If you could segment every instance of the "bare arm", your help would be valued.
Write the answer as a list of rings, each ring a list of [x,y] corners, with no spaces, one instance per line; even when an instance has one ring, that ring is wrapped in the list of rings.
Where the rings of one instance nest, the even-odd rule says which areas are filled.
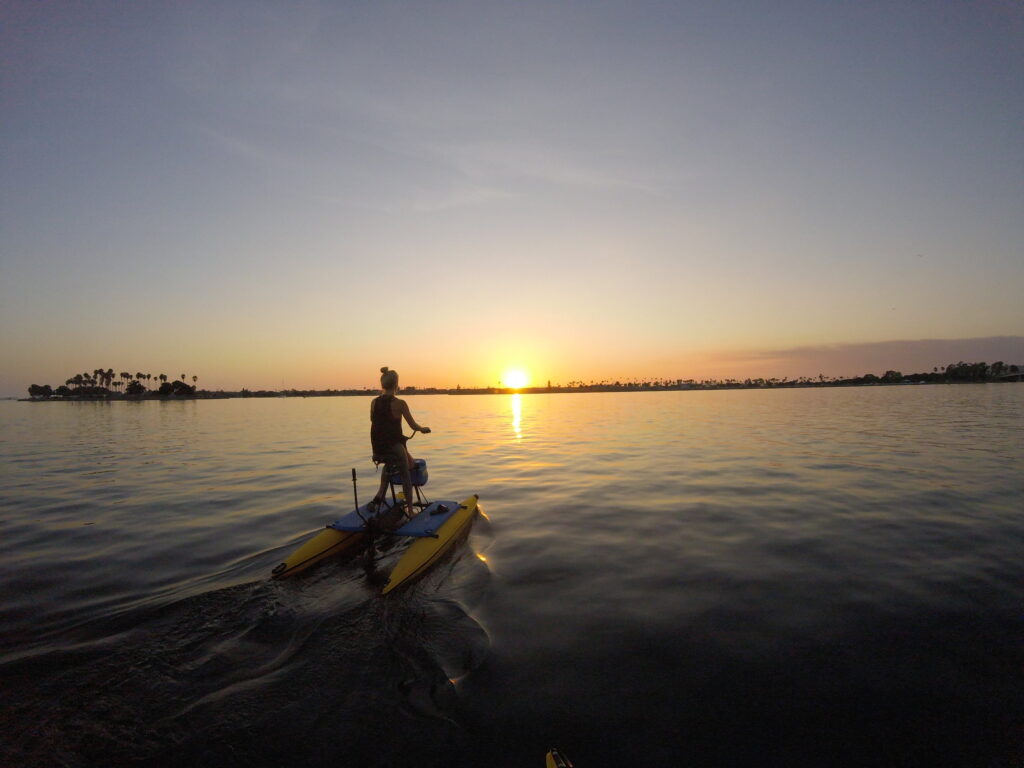
[[[401,414],[409,425],[414,431],[419,431],[428,432],[430,431],[429,427],[424,427],[419,425],[412,416],[406,401],[396,401],[396,404],[400,403],[400,412]]]

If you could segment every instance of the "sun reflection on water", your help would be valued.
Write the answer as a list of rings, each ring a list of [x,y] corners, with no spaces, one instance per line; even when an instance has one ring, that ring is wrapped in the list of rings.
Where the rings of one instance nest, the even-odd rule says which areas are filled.
[[[522,413],[522,395],[517,393],[511,395],[512,415],[512,426],[517,439],[522,439],[521,421]]]

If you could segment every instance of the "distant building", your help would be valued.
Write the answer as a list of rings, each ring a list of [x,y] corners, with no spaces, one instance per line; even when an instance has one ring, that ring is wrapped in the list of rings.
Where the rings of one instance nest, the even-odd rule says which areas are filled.
[[[1006,365],[1006,371],[1000,374],[997,378],[1003,381],[1024,381],[1024,363],[1020,364],[1012,365]]]

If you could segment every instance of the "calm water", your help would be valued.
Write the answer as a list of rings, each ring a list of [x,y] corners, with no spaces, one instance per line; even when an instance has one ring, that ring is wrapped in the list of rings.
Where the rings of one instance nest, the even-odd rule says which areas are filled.
[[[429,497],[456,499],[478,492],[489,519],[477,520],[469,540],[414,587],[382,600],[359,562],[331,561],[288,582],[271,582],[269,570],[305,538],[351,507],[350,467],[361,473],[360,499],[368,500],[376,483],[368,456],[368,400],[353,398],[83,404],[0,402],[0,685],[0,765],[383,766],[542,766],[545,749],[558,744],[580,766],[1021,766],[1024,755],[1024,384],[806,390],[407,398],[417,419],[435,430],[409,444],[430,465]],[[392,566],[400,545],[382,554],[378,569]]]

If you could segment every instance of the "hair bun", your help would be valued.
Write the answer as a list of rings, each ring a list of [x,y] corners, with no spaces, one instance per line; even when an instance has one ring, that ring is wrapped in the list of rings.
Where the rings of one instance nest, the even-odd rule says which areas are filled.
[[[386,366],[380,368],[381,373],[387,373],[389,370],[390,369]]]

